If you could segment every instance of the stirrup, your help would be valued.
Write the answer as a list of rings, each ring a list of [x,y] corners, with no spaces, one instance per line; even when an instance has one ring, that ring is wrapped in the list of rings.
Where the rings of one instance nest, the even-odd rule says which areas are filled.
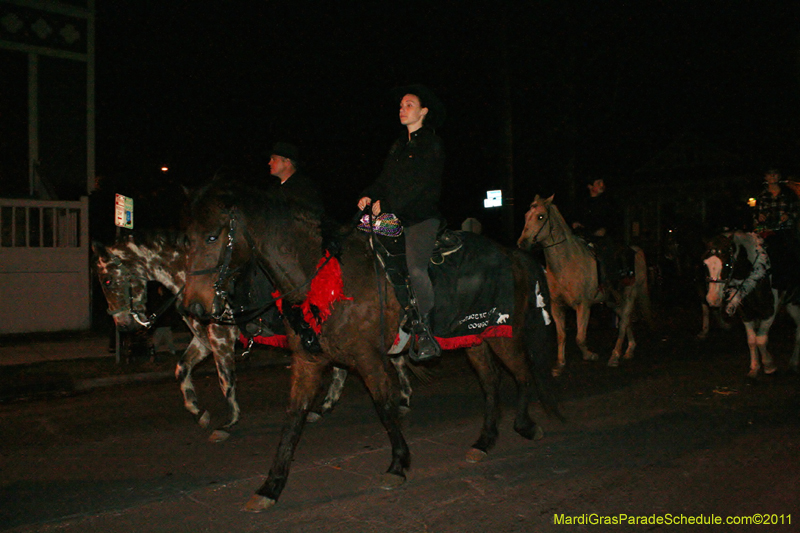
[[[416,350],[412,341],[409,351],[409,357],[412,362],[417,363],[429,361],[437,358],[441,356],[441,348],[433,336],[426,324],[419,322],[415,325],[415,329],[417,340]]]

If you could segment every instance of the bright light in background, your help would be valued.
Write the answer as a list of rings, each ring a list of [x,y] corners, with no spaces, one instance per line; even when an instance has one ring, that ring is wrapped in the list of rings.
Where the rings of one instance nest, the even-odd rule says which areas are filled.
[[[750,207],[755,207],[757,202],[756,200],[757,199],[752,197],[748,199],[747,204]]]
[[[502,190],[492,190],[487,192],[487,196],[484,200],[484,208],[501,207],[502,205]]]
[[[161,168],[161,172],[164,173],[168,172],[168,170],[169,170],[167,166],[162,166]]]

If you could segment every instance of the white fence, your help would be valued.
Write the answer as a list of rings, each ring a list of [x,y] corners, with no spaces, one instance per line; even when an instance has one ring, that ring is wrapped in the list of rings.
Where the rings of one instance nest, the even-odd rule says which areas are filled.
[[[89,263],[88,198],[82,197],[80,201],[55,201],[0,199],[0,334],[89,329],[91,324],[90,313],[90,278]]]

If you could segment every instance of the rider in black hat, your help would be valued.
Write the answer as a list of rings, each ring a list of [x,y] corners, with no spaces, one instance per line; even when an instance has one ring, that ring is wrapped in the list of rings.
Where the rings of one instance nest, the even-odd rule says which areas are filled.
[[[442,350],[431,333],[429,315],[434,303],[434,292],[428,273],[428,265],[442,219],[438,207],[441,191],[445,156],[442,142],[433,129],[444,123],[445,107],[432,91],[423,85],[412,85],[393,90],[400,102],[399,119],[406,130],[392,146],[381,173],[375,182],[364,191],[357,206],[361,211],[371,204],[374,217],[382,213],[391,213],[398,217],[404,229],[405,247],[405,260],[401,266],[407,268],[405,275],[410,281],[411,294],[402,295],[402,286],[397,286],[399,300],[410,299],[411,306],[406,311],[411,314],[412,328],[418,339],[417,351],[412,350],[412,358],[419,362],[439,356]]]
[[[273,184],[285,198],[299,203],[305,207],[319,214],[324,211],[321,196],[317,184],[300,171],[299,149],[296,145],[284,142],[276,142],[270,153],[269,167],[271,175],[279,179]]]

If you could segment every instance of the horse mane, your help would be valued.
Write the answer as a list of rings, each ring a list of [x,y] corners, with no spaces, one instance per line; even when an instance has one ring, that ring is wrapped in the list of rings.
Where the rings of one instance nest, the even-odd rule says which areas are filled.
[[[327,243],[322,246],[333,249],[337,247],[333,242],[340,239],[347,231],[343,226],[326,215],[318,213],[310,206],[294,198],[286,198],[275,188],[264,186],[242,177],[215,177],[196,191],[189,203],[189,216],[194,220],[209,220],[212,215],[220,210],[227,211],[236,210],[251,218],[265,223],[264,235],[268,237],[272,233],[284,232],[290,224],[295,224],[319,235]]]
[[[551,203],[549,205],[551,221],[554,219],[558,227],[564,231],[566,235],[572,234],[573,233],[571,229],[555,204]]]
[[[123,233],[116,240],[114,245],[124,245],[130,242],[134,244],[145,248],[162,250],[166,248],[172,249],[181,248],[183,239],[183,232],[174,228],[150,228],[142,230],[135,230]]]

